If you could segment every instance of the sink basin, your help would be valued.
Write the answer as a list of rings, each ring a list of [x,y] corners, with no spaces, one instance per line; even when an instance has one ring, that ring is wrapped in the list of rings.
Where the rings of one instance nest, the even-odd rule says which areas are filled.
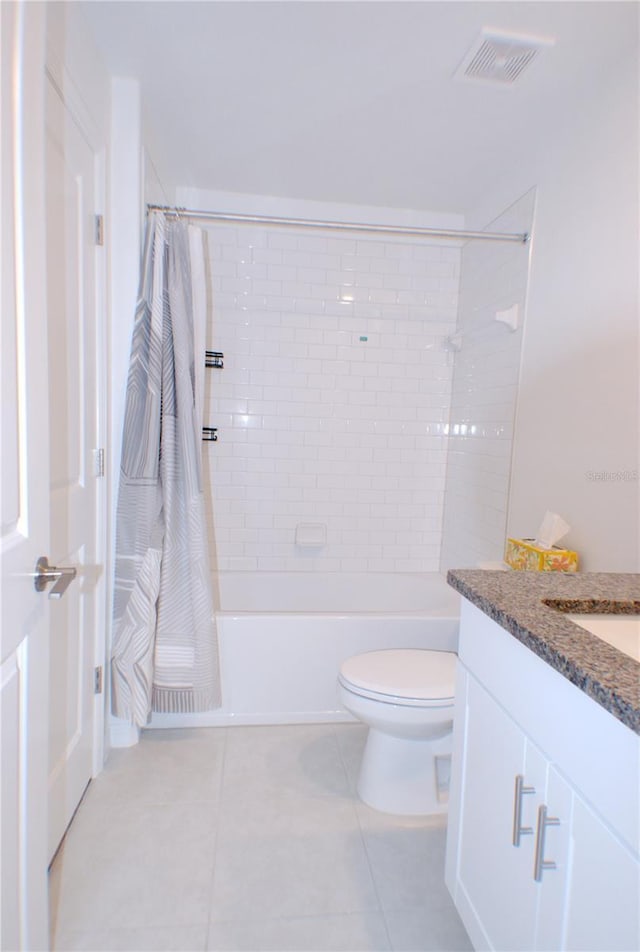
[[[565,617],[589,632],[640,663],[640,615],[612,614],[594,614],[572,613]]]

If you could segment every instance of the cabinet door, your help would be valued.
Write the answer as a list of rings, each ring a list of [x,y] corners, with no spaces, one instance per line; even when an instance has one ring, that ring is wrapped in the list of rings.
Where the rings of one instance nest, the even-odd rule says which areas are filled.
[[[546,794],[539,802],[547,807],[547,818],[552,821],[545,827],[543,841],[539,844],[541,852],[539,858],[540,864],[538,890],[539,896],[537,932],[534,948],[540,952],[556,952],[565,948],[564,938],[566,891],[570,867],[570,850],[574,796],[573,789],[551,766],[548,771]],[[536,822],[536,840],[540,818]],[[535,875],[532,867],[531,876]]]
[[[640,927],[639,916],[640,894],[640,868],[638,861],[599,818],[585,804],[579,797],[575,795],[574,800],[570,867],[566,901],[566,938],[562,948],[569,950],[606,950],[610,952],[634,952],[640,948]]]
[[[534,847],[533,832],[522,834],[519,847],[513,845],[515,794],[515,780],[518,775],[524,777],[524,787],[535,787],[537,791],[521,795],[521,826],[534,831],[540,784],[544,791],[546,764],[536,748],[528,744],[522,730],[470,675],[467,681],[466,740],[463,765],[456,900],[475,946],[498,950],[531,950],[534,942],[538,891],[532,875]]]
[[[532,655],[468,602],[463,603],[455,715],[446,881],[475,948],[529,952],[622,952],[640,949],[640,869],[637,852],[638,745],[635,735]],[[539,830],[540,808],[547,810],[544,841],[538,854],[542,866],[536,878],[535,857],[538,837],[525,833],[518,848],[510,845],[514,808],[514,777],[519,773],[536,793],[523,795],[521,825]]]

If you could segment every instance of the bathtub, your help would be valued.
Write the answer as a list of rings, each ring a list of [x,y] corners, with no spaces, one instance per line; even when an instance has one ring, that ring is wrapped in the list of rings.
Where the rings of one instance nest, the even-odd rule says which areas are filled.
[[[382,648],[404,647],[456,650],[458,638],[459,597],[440,574],[222,572],[217,579],[218,610],[216,615],[219,643],[223,706],[220,710],[198,714],[153,714],[150,727],[211,726],[234,724],[278,724],[353,720],[337,703],[336,678],[341,661],[355,653]]]

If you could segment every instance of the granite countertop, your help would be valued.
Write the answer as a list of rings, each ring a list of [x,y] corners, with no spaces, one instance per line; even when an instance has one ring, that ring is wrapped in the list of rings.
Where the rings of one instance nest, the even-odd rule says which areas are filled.
[[[447,580],[450,585],[613,715],[640,735],[640,663],[569,620],[563,612],[586,613],[640,614],[640,574],[534,572],[517,571],[449,570]]]

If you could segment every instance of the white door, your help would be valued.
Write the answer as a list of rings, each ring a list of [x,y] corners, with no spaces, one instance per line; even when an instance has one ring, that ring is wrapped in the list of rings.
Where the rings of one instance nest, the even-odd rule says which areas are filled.
[[[48,651],[49,599],[35,590],[33,574],[38,557],[49,554],[49,444],[48,440],[44,206],[44,10],[40,4],[1,4],[0,13],[2,63],[1,88],[2,175],[1,262],[2,339],[0,352],[2,390],[0,449],[1,503],[0,560],[1,636],[0,660],[2,771],[1,779],[2,813],[1,944],[2,949],[48,949],[47,863]]]
[[[97,515],[97,478],[95,451],[97,447],[97,322],[95,208],[95,155],[79,125],[50,81],[46,86],[46,168],[47,290],[49,373],[48,423],[50,438],[50,553],[55,564],[77,567],[78,577],[62,598],[51,603],[50,682],[49,857],[53,855],[92,776],[93,758],[95,693],[94,683],[98,630],[98,585],[102,569],[96,547]]]

